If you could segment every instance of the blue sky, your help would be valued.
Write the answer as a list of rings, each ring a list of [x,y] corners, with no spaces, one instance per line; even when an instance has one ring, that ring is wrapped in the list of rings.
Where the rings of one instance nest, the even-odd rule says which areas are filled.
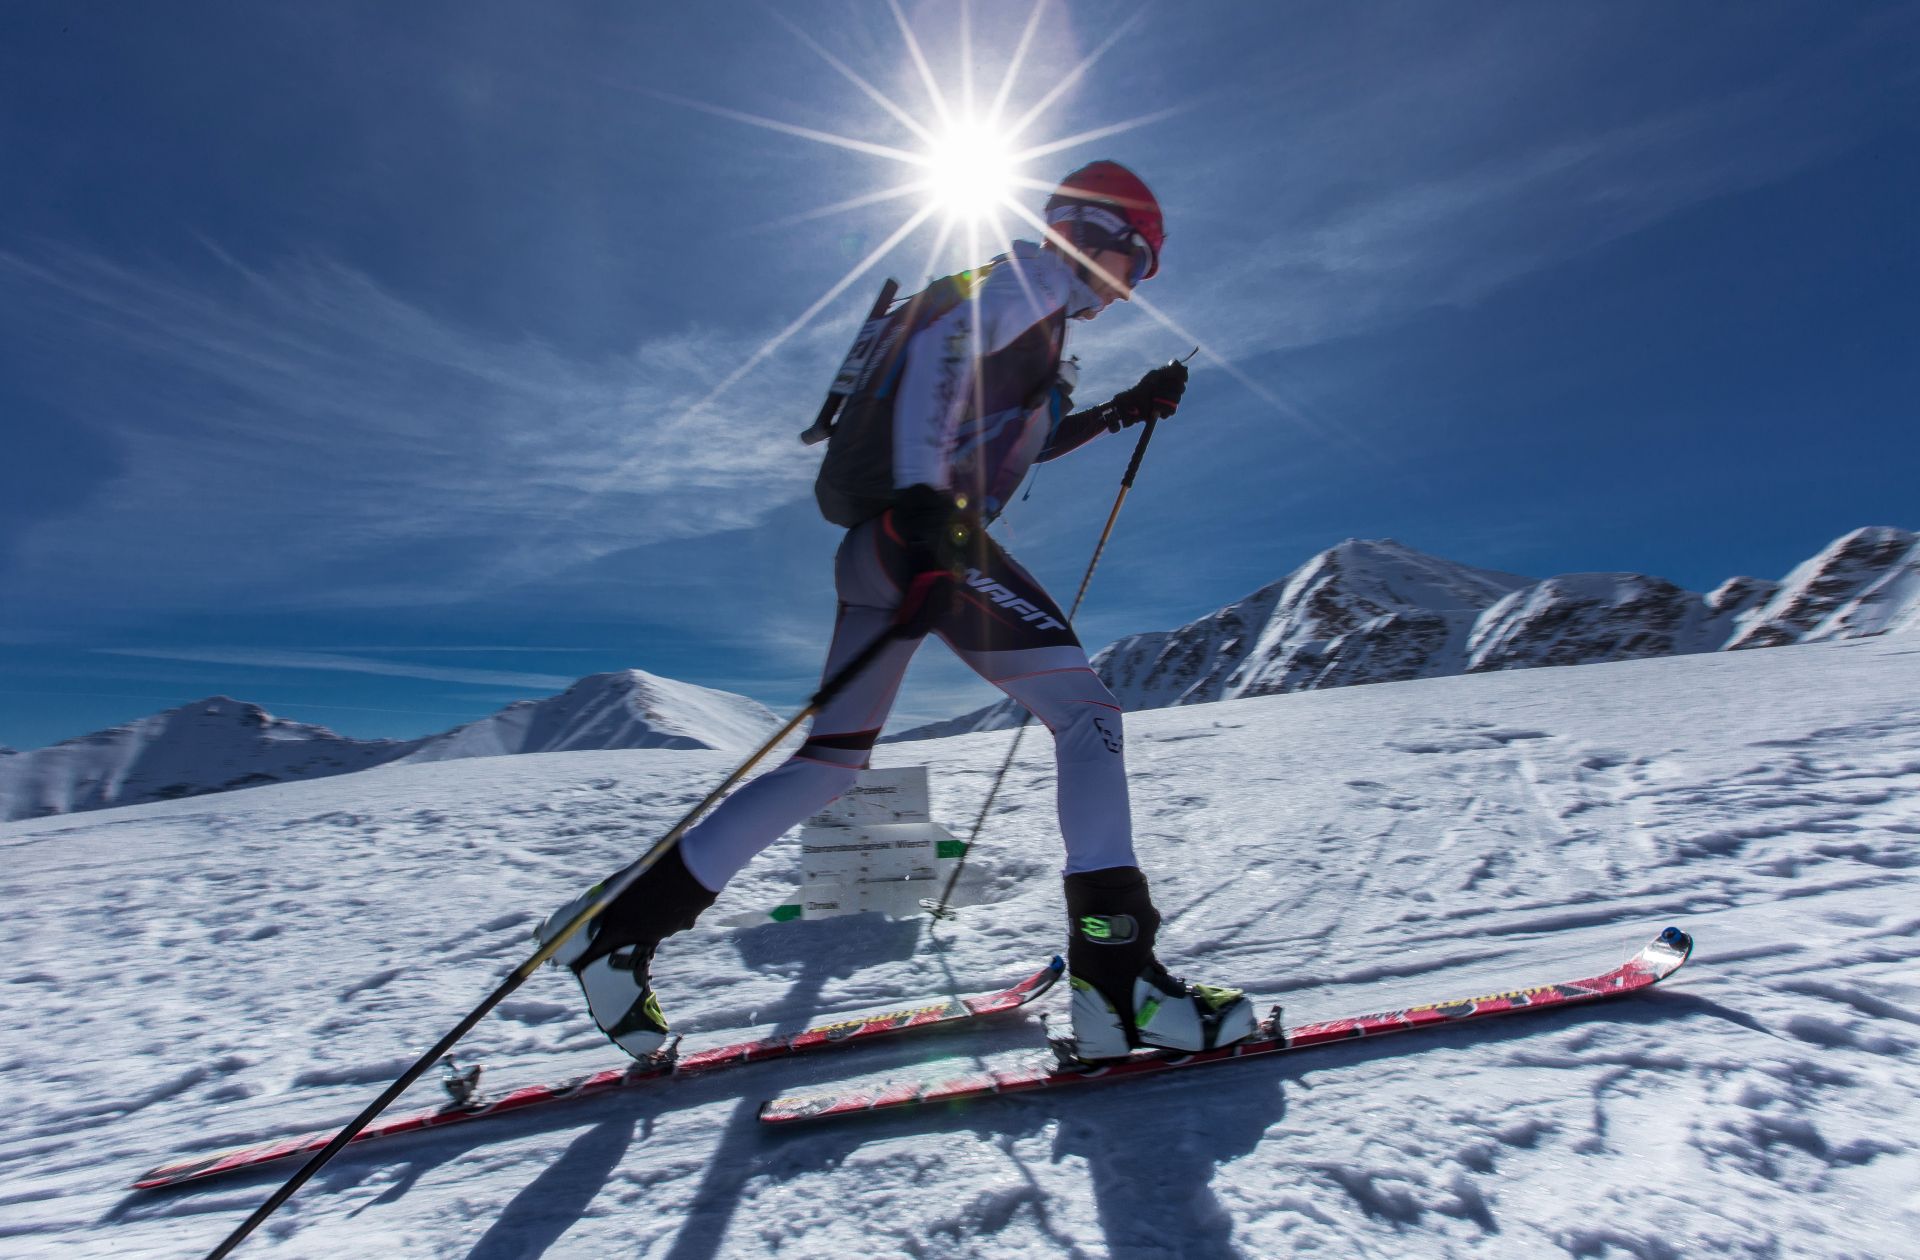
[[[599,670],[639,667],[795,707],[812,687],[833,609],[828,562],[837,536],[810,504],[816,455],[795,442],[882,274],[913,284],[976,260],[956,232],[937,256],[931,222],[768,350],[908,216],[912,199],[811,213],[898,184],[903,167],[740,117],[913,150],[916,138],[808,41],[918,119],[935,110],[888,3],[702,4],[15,4],[0,9],[0,745],[30,748],[218,691],[358,736],[426,734]],[[1347,537],[1387,537],[1467,563],[1528,574],[1638,569],[1703,590],[1736,573],[1775,577],[1851,527],[1919,524],[1911,470],[1918,466],[1920,8],[1910,5],[1592,3],[1110,5],[1054,2],[1034,22],[1004,116],[1045,103],[1026,138],[1063,139],[1144,116],[1151,122],[1035,158],[1026,173],[1047,180],[1095,156],[1132,164],[1160,193],[1171,231],[1162,272],[1142,293],[1186,338],[1132,307],[1074,330],[1088,402],[1204,342],[1185,408],[1159,435],[1079,621],[1089,645],[1204,615]],[[1047,468],[998,533],[1064,599],[1073,592],[1131,447],[1111,440]],[[924,3],[902,7],[936,83],[990,100],[1026,31],[1026,6]],[[932,648],[915,667],[897,722],[951,715],[992,694]]]

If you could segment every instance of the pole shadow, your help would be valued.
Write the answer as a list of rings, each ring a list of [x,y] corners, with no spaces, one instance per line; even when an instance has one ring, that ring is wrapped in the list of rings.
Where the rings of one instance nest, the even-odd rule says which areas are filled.
[[[1235,1256],[1232,1216],[1210,1188],[1216,1169],[1253,1151],[1287,1112],[1282,1077],[1244,1070],[1230,1082],[1231,1106],[1195,1108],[1191,1088],[1094,1085],[1053,1096],[1056,1101],[1016,1097],[927,1113],[875,1114],[826,1125],[765,1133],[759,1141],[765,1153],[757,1175],[778,1182],[832,1171],[869,1143],[934,1134],[965,1134],[1002,1152],[1028,1187],[1026,1193],[970,1203],[957,1193],[953,1211],[930,1226],[928,1237],[916,1240],[926,1254],[963,1250],[1007,1229],[1025,1208],[1028,1223],[1047,1239],[1050,1255],[1121,1258],[1177,1257],[1183,1260]],[[1061,1220],[1061,1205],[1019,1151],[1022,1142],[1044,1133],[1054,1125],[1053,1142],[1038,1162],[1051,1166],[1071,1157],[1085,1160],[1089,1194],[1104,1246]]]
[[[564,1154],[516,1195],[469,1253],[469,1260],[540,1257],[583,1216],[617,1172],[637,1137],[644,1142],[661,1116],[736,1095],[737,1082],[693,1079],[606,1096],[594,1102],[607,1116],[571,1142]],[[792,969],[795,980],[778,1006],[792,1014],[774,1025],[775,1033],[800,1031],[817,1020],[819,996],[826,983],[879,961],[911,958],[917,949],[921,923],[861,915],[829,922],[771,924],[739,932],[733,941],[748,967],[778,973]],[[430,1171],[483,1146],[580,1124],[581,1113],[574,1105],[560,1104],[478,1124],[397,1136],[365,1147],[349,1147],[315,1176],[307,1194],[339,1194],[365,1181],[372,1166],[393,1169],[393,1181],[356,1212],[401,1199]],[[671,1255],[711,1256],[735,1210],[758,1131],[757,1102],[742,1102],[725,1128]],[[283,1181],[300,1163],[295,1160],[156,1191],[130,1191],[101,1215],[104,1222],[225,1210],[238,1189]],[[711,1238],[691,1227],[701,1221],[712,1222]]]
[[[736,933],[734,944],[750,969],[780,973],[792,971],[795,977],[781,1006],[796,1013],[773,1027],[774,1035],[802,1031],[816,1019],[820,994],[829,980],[845,977],[877,962],[913,958],[922,928],[920,919],[894,920],[870,913],[825,920],[762,925]],[[699,1185],[685,1211],[665,1260],[712,1260],[723,1243],[748,1178],[759,1175],[757,1155],[762,1145],[758,1093],[744,1094],[725,1123],[720,1139],[709,1157]]]
[[[1282,1077],[1259,1079],[1250,1071],[1207,1093],[1214,1105],[1194,1107],[1190,1089],[1154,1092],[1160,1097],[1101,1100],[1102,1106],[1080,1109],[1061,1119],[1053,1149],[1055,1159],[1078,1156],[1086,1162],[1097,1217],[1112,1260],[1144,1260],[1148,1257],[1176,1257],[1180,1260],[1214,1260],[1236,1256],[1233,1216],[1211,1188],[1216,1169],[1254,1151],[1287,1113]]]
[[[885,1112],[767,1134],[760,1176],[779,1183],[841,1167],[865,1144],[938,1133],[972,1133],[1016,1159],[1017,1142],[1056,1124],[1050,1160],[1075,1157],[1085,1160],[1096,1219],[1111,1260],[1211,1260],[1248,1254],[1236,1245],[1233,1215],[1212,1188],[1216,1170],[1255,1151],[1287,1114],[1286,1087],[1308,1072],[1356,1067],[1386,1057],[1521,1040],[1598,1021],[1644,1027],[1652,1039],[1675,1022],[1704,1016],[1749,1023],[1741,1014],[1677,991],[1657,990],[1631,1000],[1521,1015],[1321,1046],[1272,1059],[1221,1063],[1194,1077],[1165,1077],[1132,1084],[1092,1083],[1050,1095],[1016,1095],[938,1111]],[[1084,1255],[1083,1242],[1052,1223],[1049,1199],[1030,1174],[1036,1222],[1062,1255]],[[954,1233],[956,1246],[1007,1225],[980,1213],[980,1220],[941,1224],[934,1233]],[[1483,1203],[1464,1214],[1491,1235],[1500,1227]],[[1349,1187],[1338,1187],[1371,1214],[1396,1219]],[[1301,1192],[1314,1197],[1330,1188],[1303,1184]]]
[[[469,1252],[466,1260],[529,1260],[544,1255],[584,1214],[618,1168],[632,1143],[638,1117],[603,1121],[573,1141],[564,1154],[518,1193]]]
[[[741,1092],[731,1076],[605,1099],[612,1114],[574,1140],[561,1157],[522,1189],[468,1255],[468,1260],[542,1256],[587,1212],[629,1154],[636,1133],[643,1143],[662,1114],[738,1098],[690,1201],[676,1215],[670,1260],[711,1260],[720,1250],[749,1180],[779,1184],[833,1170],[870,1142],[936,1134],[970,1134],[998,1148],[1017,1165],[1030,1190],[1009,1210],[960,1209],[930,1231],[962,1242],[1003,1230],[1025,1206],[1058,1255],[1085,1255],[1086,1237],[1057,1223],[1058,1206],[1018,1152],[1019,1143],[1053,1128],[1050,1161],[1085,1160],[1093,1212],[1112,1258],[1237,1256],[1233,1216],[1212,1188],[1216,1170],[1254,1151],[1287,1113],[1285,1086],[1308,1071],[1357,1066],[1385,1056],[1500,1043],[1596,1022],[1643,1028],[1651,1050],[1665,1044],[1675,1026],[1706,1017],[1768,1032],[1748,1014],[1682,990],[1662,988],[1626,999],[1327,1045],[1271,1060],[1221,1064],[1198,1076],[1170,1076],[1127,1085],[1094,1083],[1051,1094],[988,1100],[963,1109],[876,1114],[823,1125],[769,1131],[757,1122],[757,1101],[768,1089]],[[772,925],[739,933],[733,941],[749,967],[793,974],[778,1032],[798,1031],[812,1021],[825,983],[880,960],[913,957],[922,923],[860,916],[828,923]],[[458,1129],[414,1136],[401,1178],[378,1201],[400,1197],[424,1170],[499,1138],[499,1129],[467,1135]],[[218,1192],[201,1199],[193,1185],[178,1192],[133,1192],[106,1214],[105,1220],[230,1207]],[[1030,1043],[1031,1030],[982,1028],[970,1048],[992,1058]],[[553,1115],[504,1118],[498,1124],[520,1134],[577,1123],[579,1112],[557,1107]],[[320,1194],[360,1181],[365,1172],[346,1153],[315,1180]],[[790,1073],[768,1064],[773,1090]],[[1489,1213],[1481,1227],[1498,1233]]]

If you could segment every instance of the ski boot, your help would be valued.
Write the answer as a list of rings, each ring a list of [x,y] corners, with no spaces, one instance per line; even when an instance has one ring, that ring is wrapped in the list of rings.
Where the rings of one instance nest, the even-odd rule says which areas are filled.
[[[625,1052],[644,1063],[659,1053],[668,1038],[668,1026],[650,982],[650,967],[657,944],[669,935],[692,927],[696,919],[718,896],[693,878],[676,847],[667,853],[608,908],[569,938],[551,958],[551,964],[568,968],[578,980],[595,1025]],[[553,912],[535,929],[535,940],[542,944],[603,893],[604,880]]]
[[[1070,971],[1072,1036],[1056,1048],[1080,1064],[1122,1058],[1139,1049],[1197,1051],[1229,1045],[1253,1035],[1259,1026],[1253,1005],[1240,990],[1188,983],[1172,975],[1154,956],[1153,948],[1160,919],[1149,898],[1147,881],[1137,868],[1123,867],[1068,875],[1065,880],[1069,922],[1068,966]]]

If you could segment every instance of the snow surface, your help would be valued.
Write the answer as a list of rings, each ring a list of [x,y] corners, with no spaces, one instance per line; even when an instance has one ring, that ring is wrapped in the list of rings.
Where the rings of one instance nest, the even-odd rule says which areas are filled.
[[[754,1120],[760,1099],[886,1073],[941,1075],[1033,1051],[1035,1021],[767,1065],[370,1145],[340,1157],[237,1253],[257,1257],[1240,1256],[1912,1256],[1920,1219],[1920,637],[1855,641],[1405,682],[1158,710],[1128,718],[1139,845],[1166,918],[1163,956],[1189,976],[1244,985],[1304,1020],[1514,988],[1615,964],[1670,922],[1697,935],[1694,961],[1658,992],[1614,1004],[929,1113],[768,1134]],[[286,1177],[290,1167],[167,1193],[123,1188],[161,1159],[345,1120],[524,957],[536,917],[648,844],[732,765],[728,753],[625,750],[435,763],[1,826],[7,1114],[0,1126],[0,1251],[9,1256],[199,1257]],[[1028,972],[1062,943],[1050,766],[1029,742],[981,846],[996,901],[931,934],[924,923],[858,918],[728,929],[725,916],[783,901],[798,861],[791,842],[762,856],[695,931],[663,948],[658,969],[667,1011],[691,1040],[725,1039],[998,986]],[[588,1025],[565,976],[542,972],[467,1038],[496,1087],[565,1077],[621,1061]],[[933,763],[934,817],[968,821],[1011,736],[993,733],[883,748],[882,764]]]

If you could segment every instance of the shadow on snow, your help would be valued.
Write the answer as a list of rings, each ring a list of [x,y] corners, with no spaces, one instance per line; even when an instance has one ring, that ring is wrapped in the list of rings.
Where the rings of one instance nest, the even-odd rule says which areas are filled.
[[[624,1164],[645,1159],[644,1146],[661,1116],[737,1097],[689,1202],[674,1210],[668,1260],[709,1260],[720,1252],[744,1192],[754,1182],[781,1184],[835,1169],[868,1144],[935,1134],[972,1134],[1003,1153],[1022,1187],[960,1204],[933,1224],[903,1225],[892,1241],[905,1253],[927,1250],[908,1230],[945,1237],[948,1246],[1000,1232],[1024,1211],[1062,1255],[1223,1257],[1236,1255],[1232,1215],[1210,1188],[1215,1170],[1254,1151],[1287,1113],[1285,1086],[1307,1072],[1359,1066],[1390,1056],[1508,1041],[1600,1021],[1654,1028],[1691,1017],[1710,1017],[1765,1031],[1753,1017],[1690,993],[1656,989],[1593,1009],[1557,1010],[1318,1047],[1272,1061],[1219,1064],[1194,1077],[1147,1078],[1120,1088],[1096,1082],[1060,1093],[1016,1096],[935,1110],[877,1114],[770,1132],[757,1122],[759,1099],[813,1087],[849,1073],[919,1070],[934,1057],[952,1061],[954,1075],[1036,1040],[1034,1022],[1014,1020],[965,1033],[966,1041],[938,1035],[829,1059],[775,1061],[741,1076],[695,1078],[599,1099],[608,1116],[575,1139],[560,1157],[520,1190],[469,1252],[466,1260],[529,1260],[543,1255],[587,1213]],[[880,961],[914,957],[921,923],[874,921],[771,925],[735,936],[744,963],[757,970],[793,970],[793,982],[780,1005],[797,1013],[773,1030],[792,1033],[809,1025],[825,984]],[[344,1191],[361,1181],[370,1160],[404,1167],[397,1180],[354,1214],[400,1198],[426,1173],[486,1146],[580,1124],[577,1103],[503,1117],[482,1129],[424,1132],[345,1152],[317,1176],[309,1195]],[[1018,1153],[1018,1144],[1053,1127],[1050,1161],[1084,1159],[1103,1246],[1056,1221],[1052,1199]],[[232,1210],[235,1185],[270,1183],[288,1174],[292,1164],[169,1191],[135,1191],[104,1215],[107,1220]],[[1400,1229],[1411,1223],[1353,1196],[1359,1207]],[[870,1237],[888,1234],[884,1220],[865,1221]],[[1490,1234],[1499,1229],[1488,1213],[1474,1218]],[[962,991],[949,971],[946,992]]]

